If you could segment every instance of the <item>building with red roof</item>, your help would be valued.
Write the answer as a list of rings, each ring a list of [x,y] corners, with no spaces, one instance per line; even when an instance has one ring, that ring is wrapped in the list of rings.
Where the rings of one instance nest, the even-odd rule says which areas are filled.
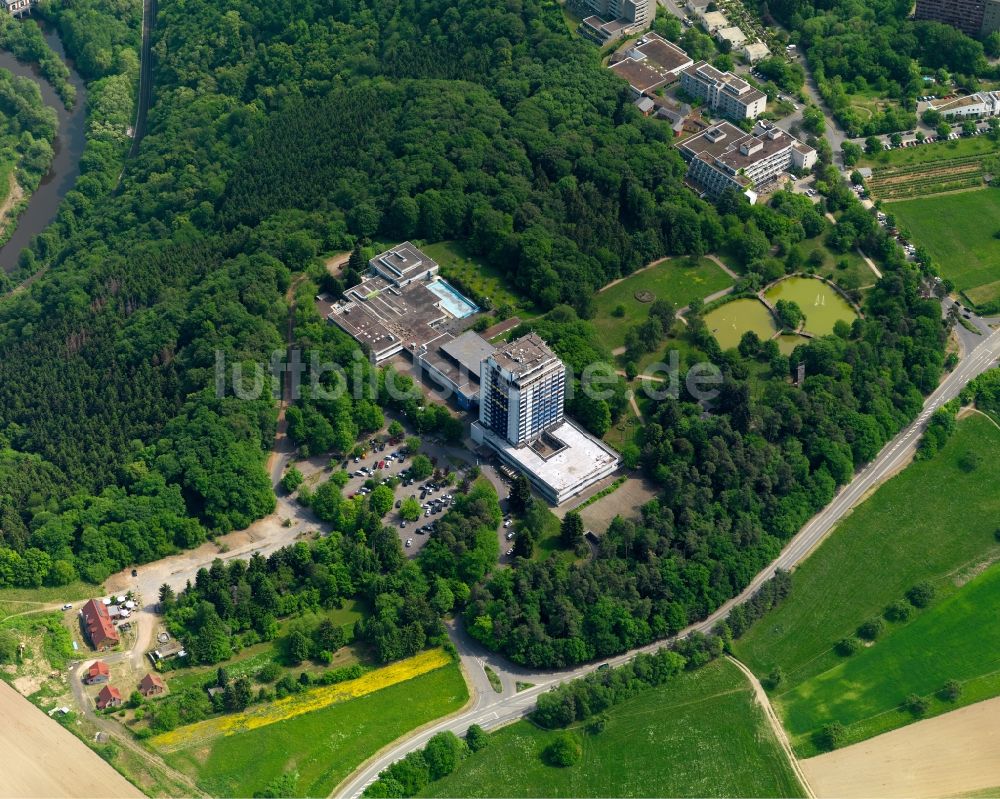
[[[147,697],[158,695],[164,693],[166,686],[163,680],[156,673],[147,673],[140,682],[138,689],[142,696]]]
[[[98,650],[103,650],[111,648],[119,643],[119,636],[112,622],[107,607],[97,600],[91,599],[84,604],[80,612],[82,624],[93,647]]]
[[[110,675],[109,668],[105,662],[98,660],[91,664],[82,680],[87,684],[107,683]]]
[[[99,711],[109,707],[119,707],[122,703],[122,698],[120,692],[116,687],[105,684],[97,695],[96,706]]]

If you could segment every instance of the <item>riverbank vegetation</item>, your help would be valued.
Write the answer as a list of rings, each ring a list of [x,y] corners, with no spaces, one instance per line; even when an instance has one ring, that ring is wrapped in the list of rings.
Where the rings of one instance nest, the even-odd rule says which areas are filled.
[[[47,43],[40,28],[32,18],[18,20],[10,14],[2,14],[0,18],[0,48],[8,50],[21,61],[37,65],[40,75],[50,83],[67,109],[72,108],[76,101],[76,91],[69,79],[70,73],[69,69]]]

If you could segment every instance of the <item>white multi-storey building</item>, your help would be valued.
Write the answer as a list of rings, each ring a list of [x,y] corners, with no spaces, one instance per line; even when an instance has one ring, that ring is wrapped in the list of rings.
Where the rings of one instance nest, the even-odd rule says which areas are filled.
[[[928,107],[937,111],[945,118],[987,117],[1000,115],[1000,92],[994,91],[981,92],[949,100],[937,100],[930,103]]]
[[[519,446],[538,437],[543,431],[562,422],[565,390],[565,366],[537,334],[531,333],[500,348],[482,362],[480,375],[481,395],[479,420],[483,427],[502,437],[512,445]]]
[[[508,468],[524,473],[538,492],[550,503],[557,505],[612,474],[620,464],[618,454],[601,441],[585,432],[564,416],[564,402],[567,376],[564,365],[537,334],[532,333],[501,346],[481,362],[479,417],[470,430],[474,442],[488,445]]]
[[[728,122],[721,122],[711,126],[701,133],[682,142],[678,148],[689,164],[686,180],[691,187],[714,198],[730,188],[745,194],[754,202],[758,193],[786,172],[810,169],[817,161],[816,151],[770,123],[758,122],[750,135]]]
[[[704,61],[699,61],[681,72],[681,88],[693,97],[704,100],[711,109],[723,115],[738,119],[754,119],[766,110],[766,95],[745,81],[729,72],[723,72]]]
[[[594,13],[582,20],[580,29],[583,34],[603,45],[645,30],[651,25],[655,18],[656,10],[656,0],[583,0]]]

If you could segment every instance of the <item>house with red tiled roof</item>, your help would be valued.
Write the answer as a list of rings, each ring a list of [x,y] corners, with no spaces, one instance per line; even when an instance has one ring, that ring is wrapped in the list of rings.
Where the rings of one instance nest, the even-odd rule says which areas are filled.
[[[80,612],[83,627],[93,647],[98,650],[103,650],[111,648],[119,643],[119,636],[111,620],[109,612],[106,606],[98,600],[91,599],[84,604]]]
[[[95,684],[108,682],[110,674],[108,665],[102,661],[98,660],[91,664],[82,680],[87,684]]]
[[[147,697],[158,695],[164,693],[166,686],[163,680],[156,673],[147,673],[140,682],[138,689],[142,696]]]
[[[122,698],[120,692],[116,687],[105,684],[97,696],[96,706],[99,711],[109,707],[119,707],[122,703]]]

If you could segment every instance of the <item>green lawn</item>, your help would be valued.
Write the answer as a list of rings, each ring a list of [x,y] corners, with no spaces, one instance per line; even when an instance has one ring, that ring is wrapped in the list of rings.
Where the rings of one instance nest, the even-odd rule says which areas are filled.
[[[993,237],[1000,229],[1000,191],[987,189],[918,199],[894,202],[886,207],[898,220],[897,224],[908,229],[915,243],[926,247],[943,277],[951,279],[958,290],[966,292],[971,300],[982,306],[1000,297],[1000,239]],[[975,291],[979,287],[990,287],[985,291]]]
[[[218,738],[205,746],[194,746],[165,756],[170,764],[193,777],[206,793],[219,797],[252,796],[284,773],[298,772],[295,796],[325,797],[362,762],[381,748],[405,733],[427,722],[460,709],[468,699],[467,689],[457,663],[450,665],[373,693],[283,721],[231,736]]]
[[[825,236],[821,235],[810,239],[806,239],[798,244],[804,258],[808,258],[815,251],[819,251],[823,257],[822,263],[817,266],[807,263],[803,268],[821,275],[836,282],[842,289],[847,290],[873,285],[877,278],[856,250],[845,253],[835,253],[827,247],[823,240]],[[837,265],[847,263],[844,269]]]
[[[857,165],[870,167],[889,166],[897,166],[926,163],[964,156],[991,153],[1000,149],[1000,145],[985,136],[962,138],[956,140],[920,145],[915,147],[901,148],[881,152],[873,156],[864,155]]]
[[[489,735],[489,746],[465,760],[451,776],[429,785],[423,795],[445,797],[544,797],[767,796],[803,796],[802,792],[745,679],[731,662],[718,660],[696,671],[684,673],[672,684],[648,690],[610,710],[606,729],[595,736],[578,729],[584,753],[579,763],[566,769],[545,765],[539,755],[555,735],[523,720]]]
[[[646,319],[650,303],[641,302],[634,297],[637,292],[649,290],[656,298],[669,300],[677,310],[697,298],[703,298],[731,285],[732,281],[723,270],[707,258],[701,258],[696,266],[692,266],[688,258],[679,258],[664,262],[656,266],[631,275],[620,282],[599,292],[594,298],[595,313],[592,322],[600,335],[602,341],[608,348],[613,349],[624,345],[626,329]],[[625,306],[625,316],[613,317],[612,312],[619,305]]]
[[[754,625],[734,646],[737,655],[762,678],[778,665],[786,675],[779,691],[786,694],[822,674],[844,666],[844,659],[833,650],[839,640],[853,634],[860,623],[878,614],[915,584],[925,579],[934,582],[941,602],[957,591],[956,581],[1000,554],[994,535],[1000,515],[1000,472],[996,467],[996,454],[1000,449],[1000,430],[983,416],[972,416],[960,422],[956,433],[933,460],[915,462],[856,509],[793,574],[793,591],[785,602]],[[962,454],[973,449],[983,454],[985,462],[974,471],[965,473],[957,464]],[[862,715],[866,704],[849,684],[839,684],[834,690],[844,693],[843,701],[857,701]],[[791,707],[791,695],[786,706],[782,700],[786,721],[806,718],[807,710]],[[792,729],[806,752],[810,746],[804,722],[796,721]],[[894,628],[874,649],[884,646],[901,631]],[[795,704],[812,702],[808,693],[795,695]],[[816,697],[817,709],[827,700]]]
[[[518,314],[523,316],[525,312],[530,312],[532,304],[520,297],[508,283],[505,276],[498,270],[469,253],[462,242],[454,241],[444,241],[431,244],[421,245],[421,250],[441,266],[441,275],[457,283],[456,288],[467,286],[481,295],[489,298],[495,308],[506,303],[517,309]]]
[[[1000,694],[1000,624],[996,624],[996,609],[1000,600],[1000,566],[995,565],[959,590],[922,611],[872,645],[827,671],[776,697],[794,742],[804,754],[814,750],[809,735],[833,719],[846,725],[850,742],[865,739],[916,720],[912,713],[901,707],[907,696],[914,693],[929,700],[930,705],[924,717],[944,712]],[[962,683],[962,695],[953,703],[935,695],[950,678]]]

